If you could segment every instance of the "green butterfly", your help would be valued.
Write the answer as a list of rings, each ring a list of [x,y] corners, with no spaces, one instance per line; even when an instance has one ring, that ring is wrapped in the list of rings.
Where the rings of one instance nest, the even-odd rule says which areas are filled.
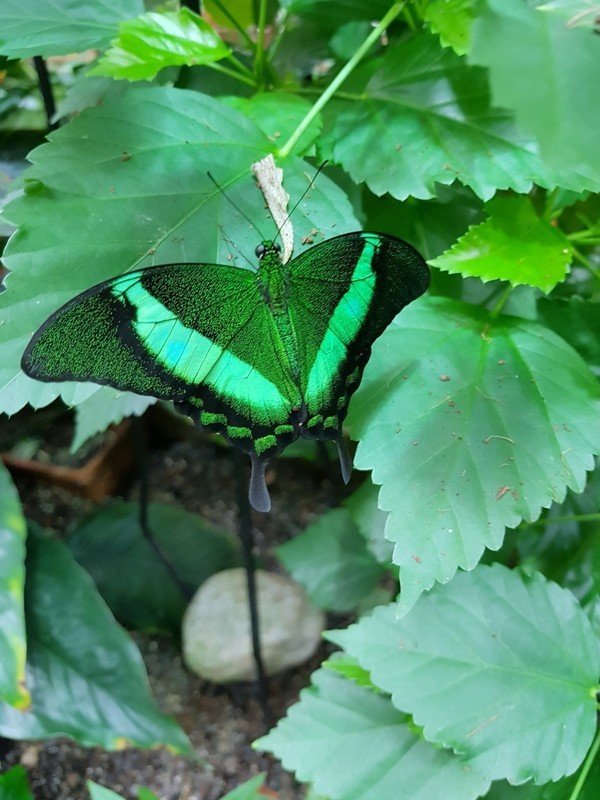
[[[386,234],[355,232],[335,237],[311,248],[284,265],[276,242],[264,240],[255,250],[260,263],[257,271],[222,264],[188,263],[149,267],[105,281],[75,297],[51,316],[34,335],[23,356],[22,369],[38,381],[88,381],[176,402],[178,408],[202,426],[221,433],[251,457],[250,501],[256,510],[268,511],[271,506],[264,475],[266,463],[299,437],[334,440],[338,446],[343,477],[347,483],[353,465],[343,445],[342,425],[351,395],[359,385],[373,343],[399,311],[427,290],[430,272],[421,256],[406,242]]]

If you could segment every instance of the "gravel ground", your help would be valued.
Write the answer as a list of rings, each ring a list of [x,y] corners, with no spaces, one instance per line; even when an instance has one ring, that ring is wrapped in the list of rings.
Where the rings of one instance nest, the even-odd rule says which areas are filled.
[[[171,639],[134,635],[144,657],[155,696],[163,711],[176,717],[194,745],[198,760],[174,757],[165,750],[145,751],[134,749],[110,754],[100,749],[84,749],[67,740],[40,742],[0,742],[0,771],[18,762],[27,767],[35,800],[82,800],[87,797],[84,780],[91,779],[117,791],[127,798],[137,798],[137,786],[147,786],[163,800],[216,800],[246,779],[262,771],[267,771],[267,786],[278,793],[280,800],[299,800],[304,792],[275,761],[252,750],[251,742],[265,732],[261,711],[254,697],[254,687],[248,684],[222,687],[203,681],[183,668],[178,647]],[[201,515],[226,530],[237,531],[233,461],[228,451],[211,442],[187,439],[149,453],[151,500],[174,504]],[[277,567],[270,554],[273,546],[292,537],[328,506],[334,489],[319,470],[307,467],[297,460],[280,458],[268,472],[274,510],[268,515],[254,513],[255,534],[260,555],[267,569]],[[77,519],[92,508],[94,503],[22,476],[17,481],[27,516],[63,535]],[[325,644],[309,663],[270,679],[270,700],[274,720],[284,715],[328,651]],[[67,446],[71,432],[70,419],[60,415],[46,432],[36,457],[50,459],[55,463],[74,463]],[[136,498],[134,485],[126,496]]]

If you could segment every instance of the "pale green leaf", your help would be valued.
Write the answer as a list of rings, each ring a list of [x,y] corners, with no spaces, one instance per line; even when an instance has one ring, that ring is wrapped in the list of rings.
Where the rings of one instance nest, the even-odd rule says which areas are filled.
[[[434,0],[426,6],[424,18],[429,24],[431,30],[438,34],[442,45],[452,47],[457,54],[463,55],[469,50],[470,30],[474,15],[473,10],[474,0]]]
[[[393,797],[399,800],[431,800],[438,797],[448,800],[474,800],[486,791],[489,783],[464,762],[455,757],[451,752],[435,748],[418,737],[408,724],[406,716],[397,711],[388,699],[326,670],[319,670],[312,675],[312,685],[300,693],[300,700],[268,734],[253,745],[258,749],[269,751],[282,761],[284,767],[294,772],[299,781],[312,783],[316,792],[334,800],[380,800]]]
[[[357,659],[344,652],[334,652],[330,658],[322,662],[321,667],[330,670],[347,679],[352,681],[358,685],[378,692],[382,691],[372,683],[370,673],[362,667],[360,665]]]
[[[224,800],[264,800],[264,794],[260,792],[265,780],[265,773],[260,773],[242,784],[221,798]]]
[[[393,544],[386,539],[384,533],[388,514],[380,509],[378,505],[378,499],[379,489],[368,479],[363,482],[360,488],[344,500],[343,504],[348,510],[351,517],[366,541],[370,550],[378,561],[388,567],[392,561]]]
[[[100,785],[90,780],[86,782],[90,797],[90,800],[123,800],[122,796],[118,794],[114,791],[106,787]]]
[[[252,163],[265,156],[272,145],[251,120],[217,100],[196,92],[158,87],[129,87],[127,91],[95,108],[85,110],[64,127],[50,135],[50,141],[32,153],[34,164],[25,174],[25,194],[6,207],[9,219],[20,226],[7,245],[3,259],[11,272],[6,281],[7,290],[0,295],[0,346],[4,352],[0,365],[0,407],[11,414],[29,401],[35,408],[48,404],[60,393],[68,404],[77,404],[99,389],[93,384],[42,384],[25,377],[20,370],[20,358],[33,332],[54,311],[78,293],[106,279],[131,270],[155,264],[199,261],[211,263],[229,261],[247,266],[240,253],[255,265],[255,247],[263,238],[275,235],[275,227],[249,169]],[[303,251],[303,240],[315,229],[325,238],[360,227],[345,195],[323,174],[294,213],[295,253]],[[315,169],[295,157],[284,162],[284,185],[293,203],[301,197]],[[256,229],[248,224],[209,179],[208,170],[220,184],[227,187],[227,195],[256,222]]]
[[[363,92],[340,113],[333,129],[333,156],[357,182],[365,182],[376,195],[388,193],[401,200],[411,196],[426,199],[436,195],[436,183],[447,185],[457,181],[469,187],[484,200],[491,198],[497,189],[511,188],[520,193],[529,192],[533,182],[549,187],[558,184],[575,190],[592,189],[594,182],[574,169],[550,170],[540,160],[535,144],[516,130],[510,112],[491,108],[486,70],[469,66],[451,50],[442,48],[434,35],[424,34],[388,47],[376,70],[370,64],[363,68],[369,79]]]
[[[0,775],[0,800],[34,800],[33,795],[29,788],[26,771],[23,766],[17,765]]]
[[[16,58],[36,56],[64,55],[89,49],[104,49],[116,32],[118,23],[143,12],[143,0],[60,0],[2,0],[0,11],[0,54]]]
[[[439,269],[469,277],[477,277],[484,281],[497,280],[507,280],[514,286],[524,284],[539,288],[547,293],[566,276],[572,255],[572,250],[568,239],[559,230],[537,216],[530,200],[525,196],[498,196],[485,205],[489,218],[476,226],[472,227],[448,250],[430,263]]]
[[[29,704],[29,694],[25,685],[25,668],[26,654],[25,623],[23,601],[25,575],[24,561],[25,557],[26,525],[18,494],[7,470],[0,461],[0,700],[22,709]]]
[[[85,571],[78,566],[63,544],[48,539],[30,530],[28,541],[26,603],[28,657],[27,674],[31,687],[32,705],[28,711],[20,711],[0,702],[0,735],[14,739],[42,739],[66,735],[84,746],[98,746],[108,749],[120,749],[125,746],[154,747],[164,744],[176,752],[189,752],[191,748],[185,735],[175,722],[160,713],[151,696],[141,655],[128,634],[118,626]]]
[[[155,13],[151,12],[134,19],[126,20],[120,24],[117,38],[111,43],[111,47],[88,74],[92,75],[108,76],[132,81],[152,79],[163,68],[172,66],[209,64],[229,56],[229,49],[208,22],[184,6],[176,12]]]
[[[276,554],[293,578],[303,586],[313,603],[326,610],[341,612],[352,610],[375,589],[384,571],[382,567],[368,549],[365,539],[361,534],[347,509],[340,508],[331,510],[317,519],[307,529],[276,549]]]
[[[427,297],[416,301],[399,315],[375,345],[361,385],[351,403],[349,421],[352,438],[359,440],[354,466],[373,470],[372,481],[380,486],[379,507],[390,511],[385,536],[395,542],[394,560],[400,567],[401,594],[400,607],[404,614],[422,593],[436,581],[449,582],[458,567],[472,570],[486,548],[499,549],[505,528],[536,519],[542,508],[563,500],[568,487],[580,493],[586,484],[586,471],[594,468],[593,454],[600,451],[600,387],[576,352],[554,333],[532,322],[512,317],[491,318],[483,309],[442,298]]]
[[[600,162],[597,157],[598,125],[598,110],[600,106],[600,38],[587,28],[569,27],[559,15],[543,12],[520,0],[486,0],[484,8],[473,24],[470,60],[488,68],[493,98],[496,104],[514,110],[518,124],[537,138],[546,161],[563,169],[568,168],[590,178],[588,188],[597,191],[600,187]]]
[[[92,436],[107,429],[111,425],[128,416],[141,416],[149,406],[156,402],[154,398],[136,395],[128,392],[123,393],[108,387],[103,387],[77,406],[75,414],[75,429],[71,449],[73,453]]]
[[[135,630],[158,630],[178,635],[187,601],[151,545],[142,535],[139,525],[139,504],[116,501],[89,514],[79,523],[66,544],[77,561],[92,576],[101,595],[121,623]],[[149,526],[161,551],[173,566],[180,580],[192,593],[215,572],[239,566],[236,540],[205,522],[199,517],[175,506],[151,503],[148,509]]]
[[[330,638],[356,657],[378,687],[391,694],[395,707],[412,715],[429,742],[448,747],[469,760],[474,770],[491,780],[504,778],[516,784],[532,779],[541,784],[573,773],[582,761],[592,741],[596,725],[596,694],[600,670],[600,647],[589,622],[572,594],[536,573],[529,577],[498,565],[477,567],[471,574],[461,573],[447,587],[437,587],[419,601],[410,614],[399,620],[395,603],[375,610],[373,614],[347,629],[330,634]]]
[[[600,15],[600,3],[596,0],[551,0],[537,6],[537,10],[559,15],[565,20],[568,28],[584,26],[597,29],[600,25],[599,21]]]

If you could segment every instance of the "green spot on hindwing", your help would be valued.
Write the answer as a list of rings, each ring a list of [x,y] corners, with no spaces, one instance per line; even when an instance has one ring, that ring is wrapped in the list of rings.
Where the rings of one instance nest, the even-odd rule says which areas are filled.
[[[269,450],[277,446],[277,440],[275,435],[267,435],[254,440],[254,445],[256,453],[260,455]]]
[[[319,414],[314,416],[310,418],[309,419],[306,424],[308,428],[314,427],[323,423],[323,416]]]
[[[295,433],[294,432],[294,426],[285,424],[287,425],[280,425],[276,427],[274,432],[276,436],[283,436]]]
[[[227,418],[224,414],[207,412],[202,412],[200,416],[200,423],[205,426],[216,425],[227,425]]]
[[[246,427],[236,426],[227,426],[227,434],[230,438],[239,439],[247,439],[251,438],[252,434],[251,429]]]

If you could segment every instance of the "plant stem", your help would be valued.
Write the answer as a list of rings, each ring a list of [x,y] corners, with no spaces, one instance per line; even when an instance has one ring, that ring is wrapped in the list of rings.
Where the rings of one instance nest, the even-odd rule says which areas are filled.
[[[267,12],[267,0],[260,0],[258,25],[257,32],[257,38],[254,63],[254,72],[260,86],[264,79],[264,60],[265,54],[264,50],[265,32]]]
[[[228,54],[228,59],[236,66],[240,73],[245,74],[252,82],[254,86],[255,83],[254,74],[249,68],[232,53]]]
[[[277,152],[279,158],[284,159],[289,155],[304,132],[341,85],[351,73],[371,47],[375,44],[384,31],[401,12],[407,0],[401,0],[394,3],[385,15],[342,69],[319,97],[288,140]]]
[[[207,67],[226,75],[245,84],[254,88],[256,87],[255,81],[248,78],[243,74],[236,70],[229,69],[221,64],[214,62],[212,63],[206,64]]]
[[[213,0],[214,4],[229,21],[242,37],[246,43],[253,51],[255,48],[255,44],[247,32],[227,8],[221,0]]]
[[[498,301],[493,308],[490,313],[491,318],[493,319],[497,318],[507,301],[512,291],[513,286],[509,284],[504,290],[501,295]]]
[[[35,56],[33,60],[38,79],[38,83],[43,102],[46,115],[48,130],[52,131],[58,128],[58,123],[52,120],[56,111],[54,97],[49,75],[45,61],[41,56]]]
[[[593,763],[600,747],[600,728],[596,734],[594,741],[587,755],[580,773],[572,792],[571,793],[568,800],[577,800],[580,794]]]
[[[595,268],[589,258],[586,256],[577,248],[571,243],[573,254],[580,263],[593,274],[596,279],[600,280],[600,270]]]
[[[323,92],[319,89],[310,87],[293,87],[292,91],[296,94],[313,96],[316,95],[321,96]],[[365,99],[365,95],[356,93],[346,92],[341,91],[336,93],[336,99],[343,99],[351,101],[359,101]]]

